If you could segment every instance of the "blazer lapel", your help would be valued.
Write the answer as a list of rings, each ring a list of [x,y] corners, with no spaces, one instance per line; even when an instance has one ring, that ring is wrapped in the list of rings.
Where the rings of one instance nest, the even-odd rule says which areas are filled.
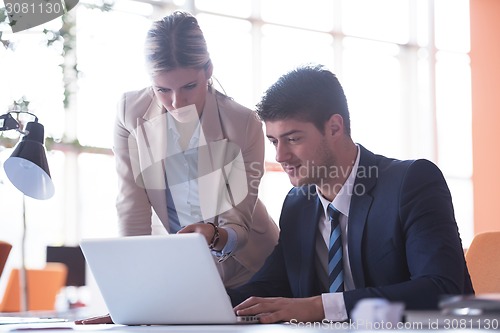
[[[302,212],[298,220],[299,222],[299,236],[301,241],[299,261],[298,260],[300,274],[300,278],[297,282],[298,289],[294,295],[299,295],[299,297],[308,297],[316,294],[318,290],[317,285],[318,285],[315,262],[316,253],[315,252],[316,234],[318,231],[318,223],[322,209],[320,201],[315,192],[315,186],[313,186],[308,188],[308,192],[311,197]],[[297,259],[292,258],[292,262]]]
[[[146,189],[166,189],[165,177],[163,163],[167,155],[167,139],[166,118],[167,114],[160,105],[156,98],[153,96],[152,101],[142,119],[137,119],[136,137],[140,171],[144,179]]]
[[[226,188],[226,181],[222,172],[225,162],[227,151],[228,141],[223,134],[220,114],[216,98],[216,91],[210,87],[206,96],[205,103],[201,119],[201,124],[198,154],[198,180],[200,204],[202,215],[204,220],[211,219],[219,214],[232,208],[229,201],[221,201],[221,198],[227,197]],[[224,170],[228,175],[230,170]]]
[[[352,196],[349,214],[349,229],[348,236],[349,258],[352,274],[354,281],[355,288],[361,288],[365,286],[362,252],[364,227],[366,223],[368,214],[374,197],[369,194],[371,190],[376,184],[377,178],[377,174],[371,174],[372,167],[376,167],[376,160],[375,155],[360,145],[360,160],[356,179],[354,184],[355,188],[364,188],[363,195],[357,195],[355,190]]]
[[[217,93],[215,89],[210,88],[206,95],[205,104],[202,115],[201,119],[201,123],[203,135],[200,136],[200,146],[204,145],[208,142],[212,142],[220,140],[225,139],[223,132],[223,126],[221,122],[221,117],[219,113],[220,112],[217,101],[216,96]]]
[[[167,230],[169,230],[168,217],[166,202],[166,193],[167,183],[164,162],[167,157],[167,136],[166,119],[167,113],[151,91],[151,100],[147,109],[142,118],[138,118],[135,136],[132,136],[128,139],[136,142],[129,142],[129,147],[133,147],[137,149],[137,154],[131,154],[131,156],[138,156],[138,161],[132,161],[133,167],[137,167],[143,181],[142,185],[148,193],[151,204],[160,220]]]

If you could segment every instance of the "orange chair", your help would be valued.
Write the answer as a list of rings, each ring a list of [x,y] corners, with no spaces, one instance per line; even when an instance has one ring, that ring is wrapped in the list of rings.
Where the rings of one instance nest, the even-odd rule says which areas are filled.
[[[466,253],[466,259],[467,265],[472,281],[474,289],[476,294],[491,293],[500,293],[500,231],[498,232],[488,232],[477,234],[473,239]]]
[[[6,263],[9,255],[12,248],[12,245],[9,243],[4,241],[0,241],[0,276],[1,276]]]
[[[26,269],[28,296],[28,311],[50,311],[55,310],[55,304],[57,295],[65,285],[67,274],[67,267],[61,263],[47,263],[43,269]],[[0,305],[0,312],[17,312],[21,311],[20,290],[20,272],[17,268],[12,270],[7,284],[2,302]]]

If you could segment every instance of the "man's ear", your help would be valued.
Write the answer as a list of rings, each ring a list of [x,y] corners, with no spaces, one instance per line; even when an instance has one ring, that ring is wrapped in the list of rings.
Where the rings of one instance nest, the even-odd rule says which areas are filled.
[[[343,119],[341,115],[337,114],[333,114],[328,120],[326,123],[325,128],[325,135],[332,136],[343,133]]]

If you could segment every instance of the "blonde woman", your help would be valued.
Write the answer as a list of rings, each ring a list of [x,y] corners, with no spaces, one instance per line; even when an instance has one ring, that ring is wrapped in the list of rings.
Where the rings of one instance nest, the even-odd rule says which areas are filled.
[[[213,254],[225,287],[232,288],[244,284],[262,265],[277,243],[279,230],[258,197],[258,187],[264,171],[264,136],[261,123],[254,112],[214,89],[211,84],[213,68],[204,37],[195,17],[186,12],[176,11],[153,24],[147,35],[145,46],[146,62],[153,85],[140,90],[125,93],[119,104],[114,133],[114,149],[119,188],[116,205],[120,230],[123,236],[147,235],[157,233],[157,226],[169,233],[188,233],[197,232],[204,235]],[[108,315],[76,321],[80,324],[111,322]]]
[[[184,233],[197,232],[203,234],[217,259],[224,284],[228,287],[242,285],[259,269],[277,242],[278,228],[258,198],[258,186],[263,173],[264,141],[262,125],[252,110],[247,109],[213,88],[211,82],[213,67],[204,37],[195,17],[186,12],[176,11],[153,24],[146,38],[146,59],[152,85],[139,91],[126,93],[121,100],[115,127],[114,150],[119,181],[117,208],[121,233],[125,236],[152,234],[152,210],[168,233]]]

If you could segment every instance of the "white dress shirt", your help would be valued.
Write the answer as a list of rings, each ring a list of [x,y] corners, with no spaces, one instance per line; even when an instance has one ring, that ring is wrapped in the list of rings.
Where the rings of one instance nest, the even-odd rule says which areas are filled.
[[[171,192],[179,222],[181,228],[187,225],[203,221],[200,205],[199,189],[198,182],[198,150],[200,143],[200,139],[204,134],[199,121],[186,148],[181,148],[179,141],[181,136],[176,126],[172,116],[168,113],[167,120],[168,134],[170,138],[167,142],[167,155],[168,157],[166,161],[167,169],[166,175],[170,186],[175,185],[175,190]],[[236,233],[233,229],[226,227],[228,234],[228,239],[226,244],[222,251],[222,254],[229,254],[236,248],[237,242],[237,237]]]

